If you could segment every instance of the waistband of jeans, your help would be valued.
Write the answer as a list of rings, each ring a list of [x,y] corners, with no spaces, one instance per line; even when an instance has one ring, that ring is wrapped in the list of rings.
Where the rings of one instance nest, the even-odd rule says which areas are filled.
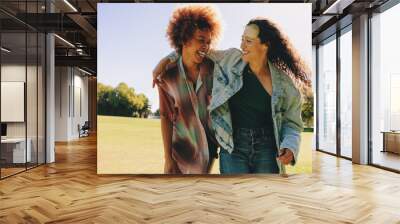
[[[274,133],[273,128],[270,128],[265,127],[261,128],[235,128],[234,130],[234,134],[240,134],[257,135],[273,135]]]

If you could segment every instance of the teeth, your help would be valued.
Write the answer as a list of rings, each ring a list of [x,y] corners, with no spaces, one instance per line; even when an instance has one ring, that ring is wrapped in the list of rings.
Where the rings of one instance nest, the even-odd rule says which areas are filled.
[[[199,55],[204,57],[205,55],[206,57],[206,53],[201,51],[197,52],[199,53]]]

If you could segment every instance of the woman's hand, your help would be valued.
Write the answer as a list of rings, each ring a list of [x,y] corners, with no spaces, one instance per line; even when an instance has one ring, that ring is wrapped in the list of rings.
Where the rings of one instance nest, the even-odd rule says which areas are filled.
[[[161,84],[163,82],[162,77],[162,75],[166,69],[167,65],[170,63],[171,63],[169,59],[166,57],[162,59],[161,60],[156,66],[153,70],[153,79],[152,86],[154,89],[155,85],[156,84]]]
[[[282,164],[287,165],[293,161],[294,157],[293,153],[292,152],[292,151],[286,148],[284,148],[278,158]]]

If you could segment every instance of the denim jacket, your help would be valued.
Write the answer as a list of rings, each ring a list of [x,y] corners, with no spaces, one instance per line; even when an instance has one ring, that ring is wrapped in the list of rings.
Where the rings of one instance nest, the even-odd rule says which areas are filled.
[[[210,114],[217,141],[220,145],[230,153],[234,150],[233,139],[233,131],[230,111],[228,101],[232,96],[240,90],[243,84],[242,73],[247,63],[241,60],[242,52],[233,48],[225,51],[215,51],[209,56],[215,62],[212,94],[212,98],[209,107]],[[300,92],[295,86],[291,78],[278,69],[272,63],[268,63],[271,73],[273,90],[271,98],[271,106],[275,138],[278,149],[287,148],[293,152],[294,160],[290,165],[295,165],[299,152],[301,133],[303,129],[303,123],[301,117],[301,109],[302,101]],[[285,174],[285,166],[277,160],[279,169],[281,174]]]
[[[233,137],[233,130],[230,110],[228,100],[236,93],[240,90],[243,84],[242,73],[247,63],[241,60],[242,53],[239,49],[232,48],[224,51],[212,51],[209,57],[214,63],[212,97],[208,109],[210,113],[212,128],[214,129],[215,137],[221,147],[225,148],[230,154],[234,150]],[[275,67],[272,63],[268,62],[271,73],[273,91],[271,98],[271,108],[274,127],[274,131],[276,143],[279,150],[286,148],[293,151],[294,159],[290,165],[295,165],[299,152],[301,137],[301,133],[303,130],[303,123],[301,117],[301,110],[302,100],[300,92],[295,86],[291,78]],[[277,160],[278,166],[281,174],[286,174],[285,166]],[[168,56],[171,60],[176,60],[177,54],[173,53]]]

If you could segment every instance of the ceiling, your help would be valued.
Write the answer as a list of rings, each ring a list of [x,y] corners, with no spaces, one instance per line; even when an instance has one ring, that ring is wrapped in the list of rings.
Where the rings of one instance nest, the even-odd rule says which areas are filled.
[[[2,32],[8,33],[5,38],[9,38],[16,41],[22,41],[19,32],[23,32],[27,29],[31,31],[48,32],[54,32],[59,36],[55,39],[56,51],[56,65],[79,66],[95,74],[97,69],[96,61],[97,55],[97,3],[158,2],[166,2],[168,1],[112,0],[47,0],[47,8],[45,0],[24,1],[20,0],[1,0],[0,5],[0,19]],[[388,1],[386,0],[302,0],[276,1],[255,0],[253,1],[242,1],[240,2],[277,3],[312,3],[312,28],[313,44],[317,43],[328,36],[335,32],[338,26],[345,26],[351,23],[351,18],[367,10],[373,10]],[[167,2],[197,2],[195,1],[172,1]],[[220,0],[208,2],[225,2]],[[337,22],[341,19],[341,23]]]

